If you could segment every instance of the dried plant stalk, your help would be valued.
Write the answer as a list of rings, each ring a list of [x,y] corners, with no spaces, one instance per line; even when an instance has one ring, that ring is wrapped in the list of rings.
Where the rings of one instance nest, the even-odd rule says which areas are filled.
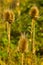
[[[8,41],[8,45],[7,49],[8,57],[9,63],[10,61],[10,31],[11,23],[10,25],[7,21],[7,29]]]
[[[31,36],[32,41],[32,45],[33,47],[32,46],[33,51],[31,52],[35,53],[35,21],[36,20],[32,19],[31,31],[31,34],[32,38]]]
[[[19,42],[19,50],[22,54],[22,65],[24,64],[24,53],[28,51],[28,40],[25,35],[26,34],[21,34],[21,36]]]
[[[22,53],[22,65],[24,65],[24,53]]]
[[[35,55],[36,57],[35,52],[35,21],[39,16],[39,11],[37,7],[36,6],[32,6],[34,7],[31,7],[31,9],[29,13],[32,19],[31,31],[31,35],[32,45],[32,54],[33,54],[35,58],[35,61],[37,64],[36,59]],[[33,61],[33,56],[32,59]],[[33,63],[31,64],[33,65]]]
[[[8,41],[8,47],[7,48],[8,56],[9,64],[10,62],[10,34],[11,24],[14,20],[14,15],[12,11],[11,10],[8,10],[4,11],[4,20],[6,21],[7,25],[7,29]]]
[[[32,42],[33,46],[32,44],[33,48],[33,53],[35,53],[34,49],[35,47],[34,48],[35,44],[35,18],[36,20],[39,16],[39,10],[38,9],[34,4],[33,8],[32,6],[29,13],[32,18],[32,23],[31,30]]]
[[[22,53],[24,53],[28,51],[28,40],[25,35],[26,34],[22,34],[19,41],[19,51]]]

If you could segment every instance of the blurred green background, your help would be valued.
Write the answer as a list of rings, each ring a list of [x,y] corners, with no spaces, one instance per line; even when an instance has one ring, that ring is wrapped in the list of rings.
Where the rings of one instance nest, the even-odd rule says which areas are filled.
[[[29,62],[30,62],[29,59],[27,60],[29,61],[25,60],[29,57],[27,56],[30,56],[31,52],[30,54],[31,48],[31,24],[32,20],[29,14],[30,9],[34,4],[38,7],[39,11],[39,17],[35,22],[35,45],[36,55],[37,61],[36,59],[37,63],[36,65],[43,65],[43,0],[0,0],[0,59],[1,57],[0,64],[3,65],[4,65],[5,62],[5,65],[8,65],[8,56],[7,49],[8,41],[7,34],[7,30],[6,23],[3,18],[4,10],[9,9],[10,9],[14,12],[15,18],[14,22],[11,24],[11,35],[10,33],[11,39],[11,44],[10,42],[11,51],[10,49],[11,54],[10,59],[11,61],[9,65],[21,65],[21,52],[15,52],[16,48],[17,50],[18,42],[20,38],[21,33],[24,33],[24,31],[28,39],[29,44],[28,42],[28,46],[29,48],[28,51],[30,52],[26,53],[25,54],[24,65],[30,65]],[[35,65],[34,63],[33,65]]]

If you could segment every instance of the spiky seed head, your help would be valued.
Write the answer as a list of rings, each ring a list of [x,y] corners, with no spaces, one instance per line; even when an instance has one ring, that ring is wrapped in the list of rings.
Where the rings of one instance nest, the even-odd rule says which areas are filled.
[[[35,6],[31,7],[29,14],[32,18],[37,19],[39,16],[39,12],[38,8],[34,5]]]
[[[22,52],[23,53],[28,51],[28,40],[25,35],[22,34],[19,41],[19,48],[20,52]]]
[[[12,23],[14,20],[14,15],[12,11],[11,10],[7,10],[5,11],[4,12],[4,20],[10,23]]]

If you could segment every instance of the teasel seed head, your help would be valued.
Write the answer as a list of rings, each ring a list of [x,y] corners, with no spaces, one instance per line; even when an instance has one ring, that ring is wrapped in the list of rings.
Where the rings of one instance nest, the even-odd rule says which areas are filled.
[[[37,19],[39,16],[39,12],[38,8],[34,5],[35,6],[31,7],[29,14],[31,17],[32,18]]]
[[[19,42],[19,51],[22,53],[28,52],[28,40],[25,34],[21,34],[21,36]]]
[[[7,10],[5,11],[4,12],[4,20],[10,23],[10,25],[13,21],[14,23],[14,14],[11,10]]]

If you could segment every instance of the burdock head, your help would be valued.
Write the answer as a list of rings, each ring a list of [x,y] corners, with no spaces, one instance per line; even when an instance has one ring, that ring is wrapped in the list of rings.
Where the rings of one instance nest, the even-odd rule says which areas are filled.
[[[23,34],[22,34],[19,41],[19,48],[20,52],[22,52],[23,53],[28,51],[28,41],[27,37]]]
[[[12,23],[14,20],[14,15],[12,11],[10,10],[6,10],[4,13],[4,20],[10,23]]]
[[[31,7],[29,14],[31,17],[32,18],[37,19],[39,16],[39,12],[38,8],[34,5],[35,6]]]

